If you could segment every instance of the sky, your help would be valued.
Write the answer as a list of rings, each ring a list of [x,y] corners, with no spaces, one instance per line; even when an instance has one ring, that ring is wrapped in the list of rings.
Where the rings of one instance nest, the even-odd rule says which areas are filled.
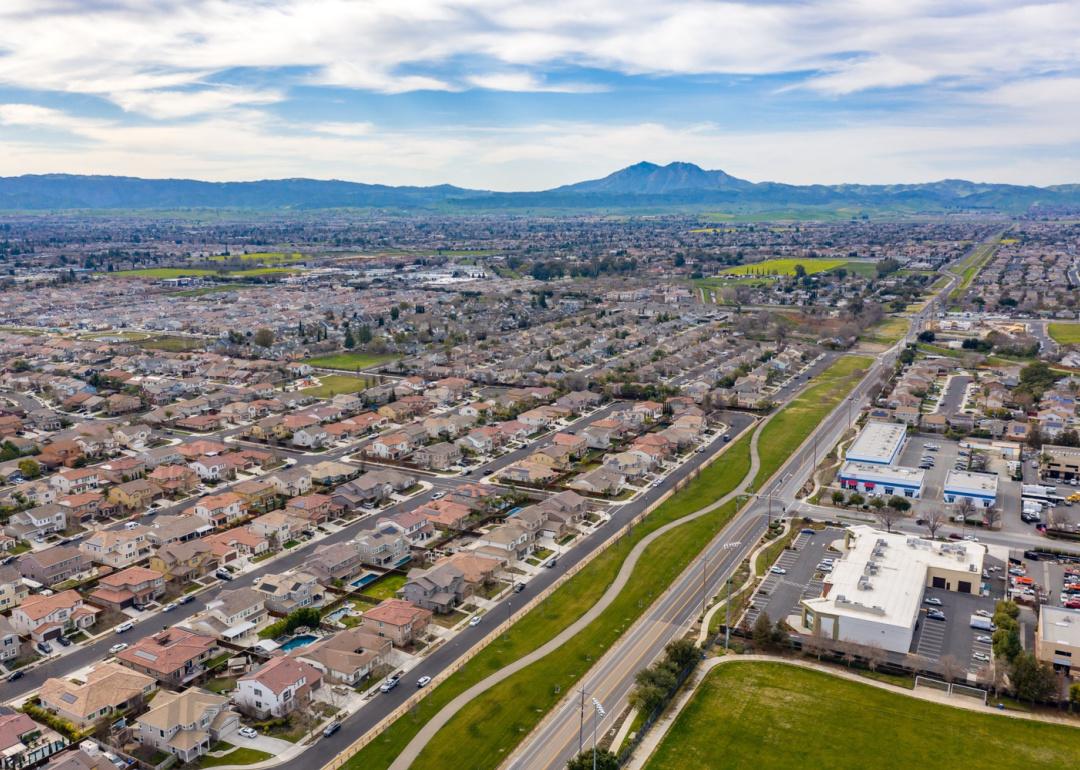
[[[1080,182],[1080,0],[1029,2],[1025,0],[781,0],[774,2],[691,0],[4,0],[0,4],[0,175],[71,173],[233,180],[303,177],[414,185],[449,184],[494,190],[535,190],[602,176],[637,161],[687,161],[752,180],[797,183],[906,183],[951,178],[1038,185]]]

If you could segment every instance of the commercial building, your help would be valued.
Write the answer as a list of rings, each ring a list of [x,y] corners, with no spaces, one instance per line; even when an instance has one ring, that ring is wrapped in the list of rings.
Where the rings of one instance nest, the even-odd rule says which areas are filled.
[[[872,496],[891,496],[895,495],[912,498],[921,497],[924,482],[925,470],[901,466],[885,466],[862,462],[847,461],[841,468],[838,476],[840,485],[843,489],[856,491]]]
[[[998,478],[997,474],[971,472],[967,471],[950,470],[946,477],[943,489],[943,496],[946,503],[956,503],[965,499],[970,500],[975,507],[990,508],[996,503],[998,486]]]
[[[821,597],[802,600],[801,617],[804,630],[830,640],[843,640],[904,654],[909,651],[925,588],[932,587],[962,593],[976,593],[979,589],[986,547],[970,542],[937,542],[895,533],[888,533],[863,525],[850,528],[845,535],[844,552],[825,581]]]
[[[845,452],[845,459],[849,461],[882,465],[892,465],[900,455],[907,440],[906,425],[872,420],[867,422],[860,434]]]
[[[1055,668],[1073,676],[1080,676],[1080,610],[1045,605],[1041,605],[1036,640],[1036,656],[1040,661],[1052,664]]]
[[[1080,478],[1080,448],[1051,445],[1043,445],[1041,452],[1042,467],[1041,471],[1044,478],[1068,481]]]

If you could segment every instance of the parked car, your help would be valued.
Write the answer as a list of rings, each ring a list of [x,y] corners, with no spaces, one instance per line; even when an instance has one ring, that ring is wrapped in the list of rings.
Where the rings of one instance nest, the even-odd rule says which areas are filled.
[[[513,590],[515,593],[519,593],[525,590],[525,584],[520,582],[515,584]]]
[[[164,612],[169,612],[177,608],[178,604],[177,602],[171,602],[162,606],[161,611]]]
[[[975,640],[976,642],[988,644],[992,644],[992,637],[984,634],[975,636]]]
[[[37,650],[44,655],[51,654],[52,648],[50,644],[46,641],[42,641],[35,645]]]
[[[481,615],[475,615],[470,618],[469,622],[469,626],[474,627],[480,624],[481,620]]]
[[[122,642],[111,646],[108,651],[109,653],[114,655],[128,648],[128,644]]]
[[[258,732],[254,729],[250,727],[246,726],[240,728],[238,732],[241,736],[246,738],[253,739],[258,737]]]
[[[924,598],[924,603],[936,606],[942,606],[943,602],[938,598],[929,596]]]
[[[437,491],[432,494],[432,498],[430,499],[436,500],[440,499],[446,494],[442,491]]]
[[[116,626],[114,630],[116,634],[123,633],[129,631],[134,628],[134,623],[131,621],[126,621]]]
[[[548,568],[553,568],[558,565],[557,564],[557,558],[554,558],[547,562],[545,566]]]
[[[990,662],[991,658],[988,654],[981,652],[973,652],[971,657],[975,660],[982,662]]]
[[[426,675],[420,677],[417,681],[417,688],[422,688],[426,686],[426,685],[430,683],[432,678]]]
[[[16,681],[24,676],[24,672],[20,670],[16,670],[8,675],[5,680],[10,683],[11,683]]]
[[[931,619],[945,621],[946,617],[944,613],[940,610],[936,609],[928,609],[927,613],[927,617]]]
[[[177,603],[181,605],[186,604],[194,600],[195,597],[191,594],[185,594],[177,599]]]
[[[233,578],[232,574],[223,568],[220,568],[215,571],[214,576],[223,581],[231,581]]]
[[[383,684],[379,688],[382,693],[388,693],[396,687],[397,687],[400,682],[400,676],[397,674],[393,674],[385,680]]]
[[[778,566],[772,566],[769,571],[773,574],[778,575],[786,575],[786,569]]]
[[[64,636],[59,636],[56,640],[60,645],[64,647],[68,647],[72,645],[72,641]]]
[[[335,734],[341,727],[340,722],[334,722],[329,725],[323,730],[323,737],[329,737]]]

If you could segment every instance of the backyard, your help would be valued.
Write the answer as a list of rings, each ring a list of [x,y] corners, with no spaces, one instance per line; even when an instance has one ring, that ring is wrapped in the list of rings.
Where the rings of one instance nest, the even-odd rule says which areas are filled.
[[[1047,768],[1072,766],[1080,752],[1080,732],[1074,728],[977,713],[928,702],[829,675],[777,663],[737,662],[723,664],[710,672],[645,767],[649,770],[682,770],[694,767],[757,768],[922,768],[930,770],[973,766],[975,757],[991,758],[995,768]]]

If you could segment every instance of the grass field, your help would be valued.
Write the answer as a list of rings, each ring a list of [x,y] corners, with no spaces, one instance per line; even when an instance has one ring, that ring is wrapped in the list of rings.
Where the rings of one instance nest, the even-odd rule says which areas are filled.
[[[168,335],[160,335],[136,342],[139,347],[147,349],[159,350],[169,352],[184,352],[203,349],[209,344],[209,340]]]
[[[346,375],[323,375],[319,377],[320,385],[303,389],[301,392],[306,393],[318,398],[330,398],[336,395],[356,393],[370,386],[370,380]]]
[[[374,354],[359,352],[344,352],[340,353],[307,359],[305,363],[316,367],[354,371],[380,365],[396,359],[399,356]]]
[[[727,275],[737,275],[770,276],[774,275],[791,276],[795,274],[795,266],[801,264],[808,274],[812,274],[830,271],[845,266],[849,260],[839,259],[813,259],[784,258],[767,260],[725,269],[720,274]]]
[[[907,333],[910,323],[908,319],[897,317],[888,317],[866,330],[863,335],[863,339],[869,342],[890,345],[898,341]]]
[[[406,576],[401,574],[390,574],[381,578],[370,585],[364,587],[363,592],[365,595],[372,596],[379,599],[386,599],[395,597],[397,590],[401,588],[407,580]]]
[[[230,255],[217,255],[209,257],[209,261],[218,262],[230,262],[237,261],[271,265],[278,264],[285,264],[305,260],[304,256],[298,252],[287,253],[283,252],[259,252],[255,253]]]
[[[976,276],[987,263],[992,259],[1000,244],[1001,233],[997,237],[984,243],[978,248],[958,266],[961,278],[959,285],[952,291],[948,298],[950,302],[958,301],[964,294]]]
[[[758,447],[761,466],[754,484],[755,490],[760,490],[761,486],[780,465],[806,438],[824,417],[848,394],[861,378],[864,371],[872,362],[871,358],[863,356],[843,356],[814,379],[814,383],[779,413],[763,428]]]
[[[562,648],[488,691],[455,717],[440,731],[414,764],[416,768],[457,766],[462,756],[478,757],[477,767],[494,767],[560,697],[637,617],[704,544],[734,513],[734,505],[729,505],[670,532],[652,544],[638,565],[626,589],[601,616]],[[482,679],[545,643],[578,618],[601,597],[635,544],[662,525],[679,518],[722,496],[736,486],[749,467],[749,436],[743,436],[693,482],[654,511],[633,532],[592,560],[586,567],[438,687],[408,715],[400,719],[349,761],[347,768],[387,767],[422,725],[458,694]]]
[[[103,331],[84,334],[79,336],[85,339],[117,338],[129,341],[138,341],[145,340],[151,337],[151,334],[145,332],[116,330],[114,331]]]
[[[977,713],[928,702],[818,672],[775,663],[725,663],[709,673],[648,762],[646,770],[681,770],[711,767],[758,770],[815,768],[895,770],[946,770],[973,766],[975,757],[991,758],[997,770],[1074,767],[1080,752],[1080,729]]]
[[[1048,334],[1057,342],[1063,345],[1080,344],[1080,323],[1052,322],[1048,325]]]

